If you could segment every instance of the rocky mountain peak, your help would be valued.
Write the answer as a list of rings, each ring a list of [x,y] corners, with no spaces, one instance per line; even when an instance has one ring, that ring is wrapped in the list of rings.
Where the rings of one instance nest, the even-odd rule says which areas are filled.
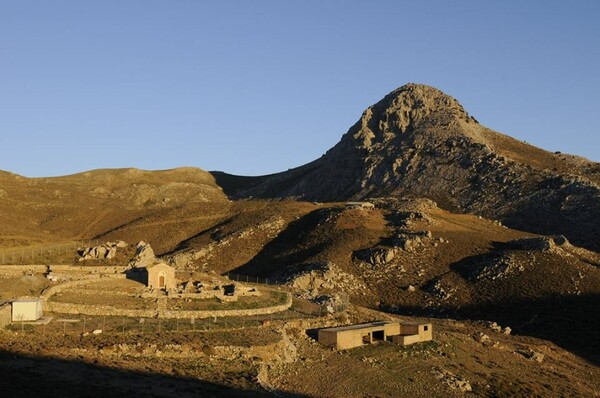
[[[436,128],[456,126],[462,123],[476,123],[475,119],[469,116],[457,100],[441,91],[433,87],[421,84],[409,83],[391,92],[378,102],[365,110],[360,119],[349,131],[345,138],[360,142],[358,146],[369,148],[374,144],[389,141],[400,135],[412,133],[422,127]]]

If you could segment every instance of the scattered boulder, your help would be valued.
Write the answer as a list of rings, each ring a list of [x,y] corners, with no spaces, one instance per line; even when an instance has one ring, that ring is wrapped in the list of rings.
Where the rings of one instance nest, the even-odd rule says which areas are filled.
[[[473,390],[469,382],[465,379],[461,377],[456,375],[449,371],[443,369],[435,368],[432,372],[438,380],[442,381],[442,383],[451,388],[459,390],[463,392],[469,392]]]
[[[327,313],[332,314],[342,311],[347,307],[349,300],[348,295],[334,293],[334,294],[318,296],[313,300],[324,308]]]
[[[425,288],[425,292],[426,291],[431,294],[437,298],[441,300],[448,300],[453,294],[453,289],[449,287],[443,285],[442,280],[436,279],[428,284]]]
[[[526,358],[530,360],[535,361],[539,363],[543,362],[545,355],[530,348],[528,349],[515,351],[518,353],[522,355]]]
[[[393,248],[387,248],[381,247],[379,248],[374,248],[362,250],[355,252],[355,258],[368,263],[375,266],[385,265],[394,259],[396,255],[396,250]]]
[[[481,263],[480,265],[476,266],[470,274],[470,278],[478,280],[495,280],[515,273],[524,271],[525,267],[517,261],[513,255],[509,253],[502,253],[498,254],[494,254],[480,259]]]
[[[482,332],[478,332],[475,336],[475,340],[483,344],[490,342],[490,339],[488,335]]]
[[[99,260],[106,259],[110,260],[116,256],[118,248],[123,248],[128,246],[126,242],[120,241],[115,242],[107,242],[95,247],[91,247],[79,248],[77,251],[78,255],[80,256],[79,261],[92,260]]]

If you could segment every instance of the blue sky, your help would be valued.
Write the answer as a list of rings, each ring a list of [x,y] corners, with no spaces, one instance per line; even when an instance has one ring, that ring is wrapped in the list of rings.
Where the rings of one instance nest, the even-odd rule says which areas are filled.
[[[313,160],[333,146],[368,106],[408,81],[433,85],[458,99],[484,125],[549,150],[575,153],[600,162],[600,76],[600,2],[596,1],[257,1],[74,1],[0,1],[0,169],[30,176],[62,175],[95,168],[133,167],[152,169],[192,166],[244,175],[257,175],[285,170]]]

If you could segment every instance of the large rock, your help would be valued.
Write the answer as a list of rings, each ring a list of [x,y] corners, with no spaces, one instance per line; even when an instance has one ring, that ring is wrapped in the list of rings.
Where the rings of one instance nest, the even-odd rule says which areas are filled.
[[[131,260],[129,265],[132,267],[145,267],[155,263],[157,259],[153,250],[149,243],[143,242],[145,241],[140,241],[136,246],[136,252],[134,258]]]

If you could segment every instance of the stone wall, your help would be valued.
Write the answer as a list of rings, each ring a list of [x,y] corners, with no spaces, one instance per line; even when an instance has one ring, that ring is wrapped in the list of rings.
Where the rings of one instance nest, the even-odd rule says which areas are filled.
[[[123,279],[127,278],[125,274],[118,274],[109,276],[103,275],[94,275],[89,277],[89,278],[65,282],[59,284],[48,288],[42,292],[41,297],[42,299],[47,300],[53,295],[62,291],[68,289],[86,284],[92,283],[106,278]]]
[[[269,314],[285,311],[292,306],[292,297],[290,293],[287,293],[286,302],[280,305],[253,309],[227,310],[192,310],[188,311],[148,309],[149,310],[132,310],[116,308],[111,306],[72,304],[68,303],[46,302],[46,310],[53,312],[78,315],[105,316],[118,316],[148,318],[156,317],[173,319],[194,318],[198,319],[216,317],[251,316]]]
[[[49,265],[52,272],[78,273],[87,274],[115,274],[122,273],[126,270],[127,266],[87,266],[65,265]]]
[[[275,306],[251,309],[227,310],[185,311],[165,311],[160,313],[159,316],[165,318],[199,318],[221,317],[244,316],[249,316],[270,314],[284,311],[288,309],[292,306],[292,294],[287,293],[286,303]]]
[[[54,273],[65,274],[73,274],[78,276],[82,275],[111,274],[116,274],[123,273],[127,267],[123,266],[85,266],[63,265],[52,265],[35,264],[31,265],[0,265],[0,274],[8,276],[18,276],[29,273],[43,273],[47,271],[47,267],[50,267],[50,271]]]
[[[132,310],[122,309],[111,306],[74,304],[68,303],[62,303],[47,301],[45,308],[48,311],[66,314],[100,316],[112,316],[129,317],[152,318],[157,315],[157,310],[153,309],[143,310]]]
[[[42,273],[46,271],[46,265],[0,265],[0,274],[7,276],[20,276],[24,274],[31,273]]]

